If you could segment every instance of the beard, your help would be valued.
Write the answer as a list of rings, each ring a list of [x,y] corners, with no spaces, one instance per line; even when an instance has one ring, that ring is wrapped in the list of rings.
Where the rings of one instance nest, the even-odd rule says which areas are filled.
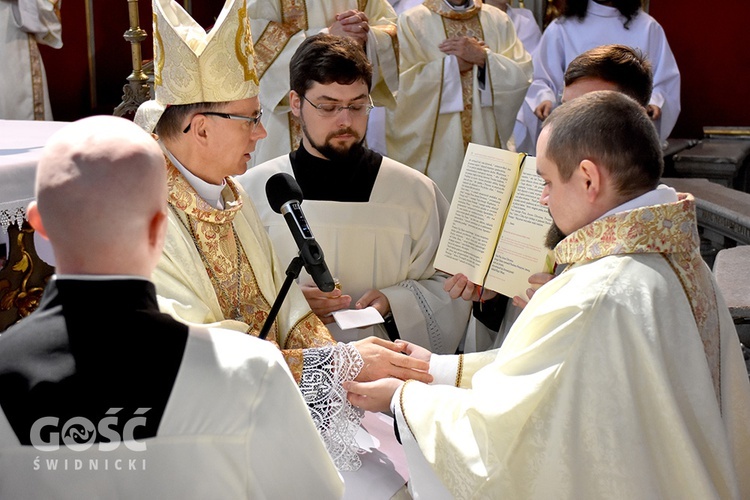
[[[337,130],[331,133],[329,133],[322,144],[316,143],[312,138],[309,133],[305,123],[301,119],[301,127],[304,134],[311,145],[321,154],[329,160],[338,162],[351,160],[361,158],[364,150],[363,145],[365,138],[360,136],[356,131],[349,127]],[[355,138],[355,142],[350,145],[335,146],[332,142],[332,138],[343,134],[350,134]]]
[[[545,245],[549,250],[553,250],[566,236],[554,222],[553,222],[547,232],[545,239]]]

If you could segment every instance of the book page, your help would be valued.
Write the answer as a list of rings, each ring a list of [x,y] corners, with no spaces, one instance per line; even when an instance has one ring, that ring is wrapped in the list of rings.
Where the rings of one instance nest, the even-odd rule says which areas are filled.
[[[450,274],[463,273],[473,282],[481,283],[488,269],[499,230],[503,222],[504,214],[509,203],[518,173],[519,159],[521,155],[504,150],[475,144],[469,144],[435,260],[435,268]]]
[[[526,290],[529,286],[528,279],[531,274],[544,271],[551,272],[553,261],[552,252],[544,247],[545,236],[552,222],[547,208],[539,202],[544,187],[542,178],[536,174],[536,158],[526,157],[518,184],[493,258],[485,285],[489,289],[511,297],[516,295],[526,298]]]

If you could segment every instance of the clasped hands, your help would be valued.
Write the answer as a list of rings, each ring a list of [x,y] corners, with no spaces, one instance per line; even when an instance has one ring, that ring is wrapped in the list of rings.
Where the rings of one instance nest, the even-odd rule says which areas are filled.
[[[351,38],[364,47],[367,40],[367,33],[370,31],[369,20],[364,12],[352,9],[336,14],[334,22],[328,27],[330,35],[345,36]]]
[[[454,36],[445,40],[438,45],[439,50],[448,55],[452,55],[456,56],[461,73],[471,70],[474,65],[484,67],[486,60],[486,56],[485,49],[487,46],[485,42],[474,37],[462,35],[458,36]]]
[[[432,376],[428,373],[431,354],[429,350],[402,340],[398,340],[393,343],[373,337],[355,343],[363,358],[367,357],[375,361],[366,375],[367,361],[356,381],[343,382],[343,388],[348,391],[347,398],[351,404],[368,411],[389,411],[391,398],[405,380],[412,379],[427,383],[432,382]],[[386,354],[387,359],[380,357],[384,352],[374,355],[370,350],[376,346],[385,346],[389,349],[393,349],[390,354]],[[391,364],[391,369],[383,371],[389,364]],[[390,357],[395,354],[395,358]]]

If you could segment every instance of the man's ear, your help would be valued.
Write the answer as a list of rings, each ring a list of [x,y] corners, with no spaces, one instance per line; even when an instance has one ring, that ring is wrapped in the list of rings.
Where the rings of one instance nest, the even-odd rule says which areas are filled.
[[[591,202],[596,201],[599,196],[601,195],[603,186],[602,185],[603,180],[601,168],[597,164],[587,159],[585,159],[580,162],[578,169],[581,176],[581,180],[585,185],[584,187],[587,200]]]
[[[41,216],[39,212],[37,202],[32,200],[27,208],[27,219],[29,223],[36,232],[46,239],[49,239],[46,232]]]
[[[188,135],[192,135],[194,137],[199,141],[204,141],[207,137],[207,124],[208,120],[206,116],[202,114],[198,113],[191,118],[190,122],[190,130],[188,131]]]
[[[289,94],[289,99],[290,107],[292,114],[296,117],[300,117],[301,97],[296,91],[292,90]]]
[[[167,216],[166,211],[159,211],[154,213],[150,221],[148,229],[149,244],[153,248],[158,246],[158,253],[161,253],[166,234],[167,224]]]

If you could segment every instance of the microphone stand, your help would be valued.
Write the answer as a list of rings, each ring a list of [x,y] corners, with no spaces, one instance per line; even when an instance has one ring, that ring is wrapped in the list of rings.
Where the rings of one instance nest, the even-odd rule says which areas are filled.
[[[266,338],[274,322],[276,317],[293,281],[297,279],[304,264],[303,258],[299,254],[292,259],[285,273],[286,274],[286,278],[281,288],[258,337],[262,340]]]

